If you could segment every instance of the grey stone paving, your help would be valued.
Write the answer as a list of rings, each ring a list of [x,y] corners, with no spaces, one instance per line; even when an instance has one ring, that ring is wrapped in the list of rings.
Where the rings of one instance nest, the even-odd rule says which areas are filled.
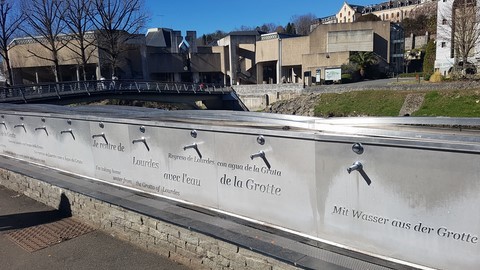
[[[34,270],[55,269],[69,269],[73,270],[80,269],[162,269],[183,270],[188,268],[158,255],[147,252],[121,240],[117,239],[98,230],[35,252],[30,253],[20,247],[6,237],[7,233],[13,230],[41,224],[61,218],[57,211],[31,199],[0,186],[0,269],[30,269]]]

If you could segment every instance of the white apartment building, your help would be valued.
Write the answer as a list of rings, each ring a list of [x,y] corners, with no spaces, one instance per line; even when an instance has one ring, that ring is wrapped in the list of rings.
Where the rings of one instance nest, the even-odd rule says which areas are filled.
[[[455,63],[455,57],[454,42],[452,32],[452,24],[454,5],[459,2],[463,3],[464,0],[439,0],[437,14],[437,32],[436,51],[435,70],[440,72],[444,76],[448,75]],[[467,59],[468,63],[472,64],[478,67],[480,63],[480,43],[478,42],[470,55]],[[475,1],[477,8],[480,4],[480,0],[466,0],[469,1]],[[461,62],[461,59],[457,60]]]

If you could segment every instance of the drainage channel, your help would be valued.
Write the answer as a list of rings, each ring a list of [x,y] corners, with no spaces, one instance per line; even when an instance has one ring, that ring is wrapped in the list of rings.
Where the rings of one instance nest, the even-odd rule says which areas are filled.
[[[73,218],[66,218],[53,222],[34,226],[9,232],[6,237],[27,251],[32,252],[40,250],[54,245],[77,237],[86,234],[95,230],[94,228],[78,221]]]

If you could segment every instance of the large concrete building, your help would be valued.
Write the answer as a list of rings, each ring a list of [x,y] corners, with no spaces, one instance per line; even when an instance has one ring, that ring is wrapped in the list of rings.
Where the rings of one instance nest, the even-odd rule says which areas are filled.
[[[112,71],[108,62],[108,57],[99,48],[98,44],[100,38],[97,32],[93,31],[86,34],[86,43],[90,45],[86,47],[87,62],[85,69],[85,77],[81,73],[81,63],[79,55],[78,41],[67,35],[60,36],[58,47],[58,60],[60,68],[58,72],[60,81],[73,81],[85,78],[89,80],[97,80],[103,77],[112,76]],[[9,52],[14,84],[26,84],[48,82],[56,81],[53,70],[52,53],[48,48],[40,43],[43,42],[49,42],[41,37],[33,38],[29,37],[17,38],[11,42]],[[145,73],[145,64],[143,61],[145,50],[145,39],[144,35],[135,35],[122,44],[125,50],[119,58],[117,62],[116,75],[122,78],[134,79],[143,78]],[[67,41],[69,45],[63,46]]]
[[[224,79],[222,71],[224,71],[223,66],[221,49],[209,46],[200,47],[196,45],[196,31],[187,31],[186,37],[181,36],[181,32],[170,29],[162,28],[154,28],[147,31],[146,38],[146,46],[147,52],[145,61],[147,64],[147,75],[145,79],[161,81],[182,82],[204,82],[222,84]]]
[[[377,22],[365,22],[341,24],[333,24],[319,25],[307,36],[295,37],[283,35],[277,33],[262,35],[256,46],[257,83],[276,83],[289,82],[298,83],[303,82],[308,84],[319,79],[324,81],[327,70],[340,67],[344,64],[348,64],[350,55],[354,52],[360,51],[373,52],[377,55],[380,61],[380,65],[385,72],[395,69],[400,68],[403,61],[403,46],[394,46],[394,44],[403,44],[403,33],[401,28],[396,28],[392,23],[379,21]]]
[[[127,47],[118,59],[115,74],[119,79],[127,79],[198,82],[223,83],[221,57],[223,53],[214,51],[222,48],[196,46],[196,35],[195,31],[188,31],[185,40],[180,32],[163,28],[149,29],[146,35],[136,35],[121,45]],[[27,37],[14,39],[11,44],[10,55],[12,68],[14,75],[14,84],[29,84],[55,81],[54,75],[52,71],[53,62],[46,59],[51,58],[51,53],[35,39]],[[89,45],[87,52],[88,56],[88,62],[85,68],[87,80],[98,80],[102,78],[110,79],[113,73],[108,62],[108,58],[98,45],[100,35],[93,31],[87,34]],[[68,81],[83,80],[80,70],[80,65],[77,46],[63,46],[58,53],[61,81]],[[70,38],[69,42],[77,42]]]
[[[237,32],[232,32],[225,37],[219,40],[213,48],[213,51],[220,52],[222,61],[221,68],[223,75],[225,84],[230,85],[244,83],[255,83],[256,67],[255,65],[256,61],[256,44],[259,38],[262,33],[258,31],[239,31]]]
[[[319,25],[307,36],[296,36],[274,33],[264,33],[256,31],[233,32],[216,42],[215,46],[196,46],[196,32],[188,30],[185,39],[179,31],[163,28],[149,29],[147,33],[129,41],[130,50],[122,56],[122,60],[115,73],[119,79],[138,79],[176,82],[211,83],[223,85],[248,84],[303,83],[308,84],[324,80],[328,69],[338,69],[344,64],[348,64],[350,55],[358,51],[372,51],[378,56],[383,71],[397,70],[403,56],[403,35],[402,30],[389,22],[378,21],[340,24]],[[49,54],[36,41],[30,38],[15,39],[11,52],[12,65],[15,75],[15,84],[24,84],[48,82],[54,81],[51,69],[52,63],[41,58],[33,56],[32,52]],[[114,74],[104,62],[103,51],[94,45],[90,49],[92,55],[86,68],[87,74],[86,79],[97,80],[103,77],[109,79],[108,74]],[[62,81],[71,81],[83,79],[79,74],[79,64],[70,49],[64,48],[59,53]],[[97,37],[93,31],[90,37],[95,45]]]

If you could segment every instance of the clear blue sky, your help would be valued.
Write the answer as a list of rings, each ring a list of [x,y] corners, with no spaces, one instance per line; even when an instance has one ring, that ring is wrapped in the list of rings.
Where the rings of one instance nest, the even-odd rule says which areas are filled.
[[[229,32],[241,27],[242,25],[252,27],[259,26],[265,23],[271,23],[284,26],[289,22],[292,16],[311,13],[319,17],[323,17],[335,14],[341,7],[344,1],[342,0],[178,0],[174,1],[170,0],[145,0],[146,9],[151,17],[151,21],[147,24],[147,28],[163,27],[177,30],[181,30],[184,36],[186,30],[193,30],[197,31],[197,36],[219,30]],[[351,4],[362,5],[377,4],[385,1],[362,0],[346,1]]]

